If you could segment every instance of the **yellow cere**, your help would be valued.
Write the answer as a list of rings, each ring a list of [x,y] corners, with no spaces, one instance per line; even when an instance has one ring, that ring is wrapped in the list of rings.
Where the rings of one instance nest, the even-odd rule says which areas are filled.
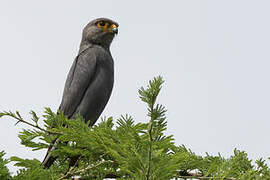
[[[98,22],[97,25],[97,27],[102,28],[104,31],[111,32],[113,31],[111,30],[118,27],[114,24],[110,24],[109,22],[100,21],[102,22]]]
[[[114,32],[111,30],[118,27],[114,24],[112,24],[108,29],[109,32]]]

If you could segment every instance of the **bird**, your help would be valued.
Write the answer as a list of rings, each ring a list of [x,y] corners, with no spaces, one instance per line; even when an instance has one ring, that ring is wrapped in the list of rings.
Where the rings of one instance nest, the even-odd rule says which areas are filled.
[[[78,114],[84,118],[85,122],[89,124],[89,126],[93,126],[103,111],[111,95],[114,82],[114,62],[110,50],[110,46],[114,38],[118,33],[118,23],[108,18],[100,18],[90,21],[84,28],[78,54],[74,60],[67,77],[65,84],[61,103],[60,104],[59,111],[63,113],[69,119],[75,118]],[[48,168],[53,164],[57,157],[52,157],[51,152],[57,147],[58,139],[52,142],[42,163],[43,167]]]

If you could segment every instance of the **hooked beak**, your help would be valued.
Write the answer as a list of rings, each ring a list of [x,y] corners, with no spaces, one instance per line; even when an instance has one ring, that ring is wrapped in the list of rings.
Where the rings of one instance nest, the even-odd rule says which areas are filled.
[[[114,28],[112,29],[113,33],[118,34],[118,28]]]
[[[114,24],[110,27],[112,28],[111,31],[115,34],[117,35],[118,33],[118,29],[117,25]]]

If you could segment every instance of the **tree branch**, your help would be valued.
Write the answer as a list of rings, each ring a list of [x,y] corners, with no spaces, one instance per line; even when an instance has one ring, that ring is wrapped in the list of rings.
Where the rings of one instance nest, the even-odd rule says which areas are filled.
[[[238,180],[235,178],[230,178],[216,177],[210,177],[196,176],[178,176],[177,178],[189,179],[194,178],[201,180],[206,180],[210,179],[213,180],[211,179],[220,180]]]
[[[92,169],[101,165],[109,162],[114,162],[110,160],[106,160],[108,161],[101,161],[99,162],[95,165],[90,165],[85,168],[77,170],[77,171],[72,172],[74,168],[75,167],[70,168],[70,169],[66,174],[62,175],[63,176],[58,179],[60,180],[65,179],[73,176],[78,175],[88,170]],[[115,177],[117,176],[112,176]]]
[[[150,109],[151,111],[151,118],[149,124],[148,132],[149,136],[149,143],[148,158],[148,163],[147,170],[146,179],[149,180],[150,178],[151,163],[152,157],[152,141],[153,143],[152,131],[154,118],[152,112],[153,114],[153,107],[154,103],[152,101]]]
[[[30,126],[40,130],[47,133],[52,134],[57,134],[61,135],[63,133],[49,131],[40,127],[37,123],[35,124],[30,123],[24,120],[21,116],[17,110],[16,113],[16,114],[12,112],[7,112],[5,111],[0,113],[0,119],[3,116],[9,116],[19,121],[14,124],[16,125],[20,122],[24,123]]]
[[[216,180],[237,180],[236,178],[230,177],[231,178],[227,177],[206,177],[199,173],[194,173],[183,171],[179,171],[179,175],[175,177],[178,178],[189,179],[193,178],[201,180],[215,179]]]

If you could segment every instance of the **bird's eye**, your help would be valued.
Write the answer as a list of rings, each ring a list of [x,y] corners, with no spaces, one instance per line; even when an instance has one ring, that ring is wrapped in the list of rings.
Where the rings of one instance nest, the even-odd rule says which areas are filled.
[[[104,21],[100,21],[98,24],[101,26],[105,26],[105,22]]]

